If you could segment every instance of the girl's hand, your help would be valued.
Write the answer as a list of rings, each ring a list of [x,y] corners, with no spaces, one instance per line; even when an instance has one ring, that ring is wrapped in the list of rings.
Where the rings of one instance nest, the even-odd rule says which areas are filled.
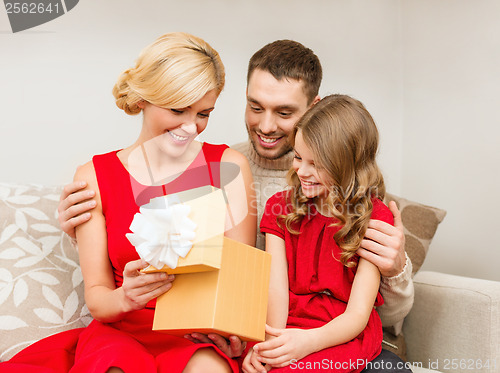
[[[168,291],[172,287],[172,283],[175,277],[162,272],[158,273],[141,273],[140,270],[147,267],[147,263],[140,259],[126,263],[123,274],[123,283],[122,287],[124,295],[125,307],[126,312],[143,309],[149,301]]]
[[[255,345],[254,350],[257,354],[257,359],[262,363],[268,364],[273,367],[281,367],[288,366],[292,360],[297,361],[314,352],[314,338],[313,333],[314,329],[292,329],[294,328],[278,329],[274,328],[266,324],[266,333],[274,338],[268,340]]]
[[[251,349],[250,349],[244,360],[242,365],[242,369],[244,373],[267,373],[271,368],[271,367],[267,365],[265,366],[259,361],[259,357],[258,353],[257,353]]]

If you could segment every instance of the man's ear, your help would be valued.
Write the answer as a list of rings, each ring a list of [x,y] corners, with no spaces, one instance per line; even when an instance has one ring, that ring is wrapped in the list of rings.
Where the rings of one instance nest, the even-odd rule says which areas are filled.
[[[318,94],[313,100],[310,106],[311,107],[313,106],[321,100],[321,98]]]

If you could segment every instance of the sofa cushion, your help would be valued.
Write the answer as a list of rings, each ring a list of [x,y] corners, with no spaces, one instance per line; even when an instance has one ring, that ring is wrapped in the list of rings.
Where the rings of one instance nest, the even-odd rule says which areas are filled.
[[[391,201],[395,201],[401,213],[405,236],[405,249],[412,262],[413,270],[413,275],[419,270],[423,263],[427,254],[429,247],[439,225],[446,215],[446,211],[435,207],[424,205],[392,194],[386,193],[385,203],[387,204]]]
[[[415,305],[405,320],[404,331],[407,336],[408,352],[409,361],[422,362],[424,367],[429,367],[446,372],[466,372],[499,373],[500,364],[500,282],[421,270],[414,278],[415,292]]]
[[[88,310],[84,303],[82,277],[78,262],[78,254],[69,241],[68,237],[60,230],[57,218],[57,207],[61,190],[59,187],[45,187],[33,185],[21,185],[0,183],[0,271],[0,332],[7,338],[0,338],[0,361],[6,360],[25,347],[42,338],[61,331],[86,326],[91,320]]]

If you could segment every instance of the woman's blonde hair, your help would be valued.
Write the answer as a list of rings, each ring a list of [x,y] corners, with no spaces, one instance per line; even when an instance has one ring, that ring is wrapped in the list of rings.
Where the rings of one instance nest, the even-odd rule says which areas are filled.
[[[117,106],[128,114],[137,114],[142,110],[137,104],[143,100],[160,107],[169,108],[184,108],[199,100],[210,90],[214,90],[219,94],[223,89],[225,82],[225,72],[223,64],[217,51],[202,39],[186,33],[176,32],[163,35],[142,51],[137,60],[135,67],[128,69],[121,74],[113,89]]]
[[[327,182],[330,192],[326,200],[329,211],[339,221],[333,225],[341,226],[340,230],[334,234],[334,239],[342,250],[340,261],[348,267],[354,266],[353,258],[365,234],[373,207],[371,199],[376,198],[383,200],[385,193],[385,187],[383,177],[376,162],[376,157],[378,146],[378,131],[373,119],[362,103],[355,99],[345,95],[331,95],[324,98],[306,112],[293,129],[290,140],[294,147],[296,133],[300,131],[305,143],[312,151],[315,164],[326,171],[329,178]],[[285,217],[285,223],[288,230],[296,234],[292,226],[310,212],[308,204],[309,200],[302,192],[297,174],[291,169],[288,175],[288,181],[292,187],[292,212]]]

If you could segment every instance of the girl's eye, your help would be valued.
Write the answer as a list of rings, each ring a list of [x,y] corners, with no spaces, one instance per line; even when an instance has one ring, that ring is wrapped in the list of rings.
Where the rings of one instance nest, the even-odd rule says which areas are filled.
[[[173,113],[178,114],[182,114],[183,112],[183,110],[174,109],[170,109]]]
[[[209,118],[209,114],[202,113],[198,113],[198,116],[201,118]]]
[[[302,159],[296,154],[294,154],[294,158],[300,161]]]

